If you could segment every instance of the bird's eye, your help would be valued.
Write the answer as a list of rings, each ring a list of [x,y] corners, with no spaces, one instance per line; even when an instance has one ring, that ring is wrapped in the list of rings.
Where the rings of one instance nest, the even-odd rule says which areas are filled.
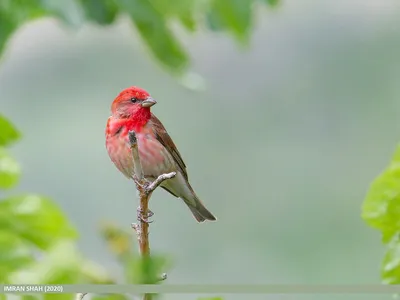
[[[133,103],[135,103],[139,100],[136,98],[131,98],[130,101]]]

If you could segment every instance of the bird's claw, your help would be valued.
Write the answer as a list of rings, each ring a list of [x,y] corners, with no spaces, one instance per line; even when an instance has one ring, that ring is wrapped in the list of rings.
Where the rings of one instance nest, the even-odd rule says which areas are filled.
[[[138,177],[137,178],[136,174],[133,175],[133,180],[135,183],[136,184],[142,188],[143,188],[143,186],[140,181]]]
[[[148,190],[151,183],[146,180],[141,186],[147,194],[148,192],[149,194],[149,190]]]
[[[141,222],[143,222],[149,224],[153,223],[153,220],[147,220],[149,219],[144,217],[140,215],[138,217],[138,221]]]
[[[137,212],[138,221],[143,222],[149,224],[153,222],[153,221],[148,220],[155,214],[150,210],[148,210],[146,215],[141,208],[142,207],[138,207]]]
[[[142,189],[146,192],[148,192],[147,190],[151,183],[146,180],[144,180],[144,182],[138,178],[137,177],[136,175],[133,175],[133,179],[135,183],[138,187]]]

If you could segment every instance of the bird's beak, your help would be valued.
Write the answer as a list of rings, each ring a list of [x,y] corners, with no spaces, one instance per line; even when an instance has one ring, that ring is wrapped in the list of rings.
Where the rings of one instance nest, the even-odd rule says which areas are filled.
[[[141,105],[142,105],[142,107],[148,108],[156,104],[157,103],[153,98],[149,97],[147,99],[143,101]]]

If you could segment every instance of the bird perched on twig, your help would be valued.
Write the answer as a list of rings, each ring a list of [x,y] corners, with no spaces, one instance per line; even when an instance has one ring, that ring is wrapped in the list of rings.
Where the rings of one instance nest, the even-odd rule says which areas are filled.
[[[182,199],[187,205],[198,222],[203,222],[206,220],[216,221],[216,217],[205,207],[195,193],[189,182],[185,163],[171,138],[162,124],[156,116],[150,112],[150,108],[157,103],[146,91],[138,87],[133,86],[122,91],[115,99],[112,104],[111,109],[112,114],[108,119],[106,130],[106,148],[111,159],[117,168],[127,177],[132,179],[134,175],[134,163],[132,157],[129,140],[129,131],[134,131],[137,138],[139,155],[145,178],[152,183],[159,175],[172,172],[177,172],[176,176],[163,182],[160,186],[173,195]]]

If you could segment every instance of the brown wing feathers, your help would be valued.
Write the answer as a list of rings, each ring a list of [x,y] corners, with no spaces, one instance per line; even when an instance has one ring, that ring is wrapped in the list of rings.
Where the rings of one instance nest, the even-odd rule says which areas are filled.
[[[156,138],[168,151],[172,156],[178,167],[179,167],[182,174],[185,178],[187,181],[188,179],[188,174],[187,176],[186,166],[178,150],[164,127],[157,117],[155,117],[152,113],[151,116],[150,122],[152,122]]]

